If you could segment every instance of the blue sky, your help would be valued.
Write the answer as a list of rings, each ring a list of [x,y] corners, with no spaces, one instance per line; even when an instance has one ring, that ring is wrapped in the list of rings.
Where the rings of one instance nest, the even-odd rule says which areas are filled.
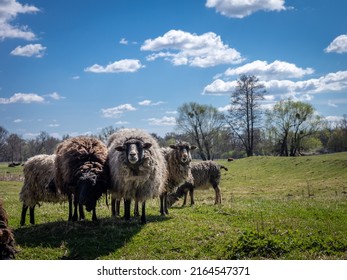
[[[0,0],[0,125],[26,138],[36,137],[43,130],[56,137],[64,135],[98,134],[102,128],[111,125],[115,127],[139,127],[163,136],[168,132],[174,131],[177,108],[185,102],[195,102],[212,105],[225,113],[228,108],[230,95],[234,88],[240,74],[257,75],[268,91],[262,107],[269,108],[284,97],[311,103],[320,114],[333,121],[347,113],[347,2],[343,0],[328,1],[318,0],[283,1],[279,0],[96,0],[51,1],[37,0]]]

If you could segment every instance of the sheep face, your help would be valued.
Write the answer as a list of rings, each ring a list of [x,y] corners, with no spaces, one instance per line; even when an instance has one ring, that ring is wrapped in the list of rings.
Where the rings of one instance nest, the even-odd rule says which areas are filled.
[[[96,205],[96,203],[98,199],[102,194],[100,190],[97,185],[97,175],[96,175],[92,172],[88,172],[82,174],[77,183],[77,187],[79,192],[78,200],[79,198],[79,203],[85,205],[87,211],[90,211],[94,209]]]
[[[191,156],[190,151],[195,149],[198,147],[189,144],[189,143],[181,141],[179,141],[174,145],[170,145],[170,148],[176,150],[176,156],[179,162],[183,163],[181,164],[186,164],[190,163],[192,159]]]
[[[143,143],[142,141],[138,140],[128,140],[121,146],[116,147],[115,149],[120,152],[124,152],[126,153],[126,157],[129,164],[134,165],[141,163],[144,157],[144,151],[145,149],[149,149],[152,145],[151,143]]]

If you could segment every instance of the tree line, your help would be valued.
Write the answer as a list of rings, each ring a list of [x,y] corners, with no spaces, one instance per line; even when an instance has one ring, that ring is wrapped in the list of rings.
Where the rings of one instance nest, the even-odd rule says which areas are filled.
[[[176,118],[177,128],[176,132],[167,133],[164,137],[154,134],[160,145],[166,146],[174,143],[176,139],[186,140],[199,146],[193,157],[205,160],[221,158],[237,158],[256,155],[267,155],[294,156],[317,152],[322,153],[347,151],[347,115],[343,116],[338,122],[329,122],[318,114],[311,104],[290,99],[278,101],[271,109],[265,109],[261,106],[266,90],[255,76],[243,75],[238,79],[236,89],[231,93],[228,113],[223,113],[213,106],[201,104],[195,102],[185,103],[178,108],[178,117]],[[4,128],[0,126],[0,161],[21,162],[34,155],[43,153],[52,154],[57,144],[70,136],[65,134],[62,140],[52,137],[46,132],[41,132],[35,139],[26,140],[14,133],[10,133]],[[94,136],[106,142],[108,137],[119,128],[109,126],[102,129],[99,134]]]

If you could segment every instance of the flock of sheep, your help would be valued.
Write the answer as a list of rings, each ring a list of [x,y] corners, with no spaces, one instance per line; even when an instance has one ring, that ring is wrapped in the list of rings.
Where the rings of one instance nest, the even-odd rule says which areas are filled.
[[[220,169],[225,167],[212,161],[207,161],[196,164],[191,163],[192,159],[190,151],[197,148],[185,141],[179,141],[175,144],[161,149],[156,139],[146,132],[138,129],[121,129],[110,136],[106,144],[94,137],[81,136],[67,139],[58,145],[53,155],[38,155],[31,158],[24,164],[24,183],[19,195],[20,199],[23,204],[20,224],[24,226],[27,211],[29,207],[30,223],[35,224],[34,213],[35,206],[43,202],[56,202],[68,201],[69,208],[68,221],[84,220],[84,207],[88,212],[92,211],[92,220],[97,221],[96,208],[97,202],[103,194],[110,194],[112,198],[111,206],[112,216],[119,215],[121,201],[124,201],[124,220],[130,220],[131,202],[135,201],[134,216],[140,216],[141,223],[146,223],[146,201],[158,197],[160,198],[160,212],[162,216],[168,214],[168,208],[182,196],[185,195],[185,202],[188,190],[194,205],[193,189],[207,185],[212,185],[216,194],[215,204],[221,203],[221,197],[219,185],[221,175]],[[141,208],[141,216],[139,210],[139,204]]]

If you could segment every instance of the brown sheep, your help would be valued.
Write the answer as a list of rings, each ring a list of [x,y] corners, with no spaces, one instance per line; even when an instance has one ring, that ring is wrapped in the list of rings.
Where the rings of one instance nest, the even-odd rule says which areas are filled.
[[[68,196],[69,206],[69,212],[68,221],[74,221],[78,220],[77,207],[79,210],[80,220],[85,219],[83,208],[84,204],[87,211],[92,211],[92,220],[96,221],[97,219],[95,210],[97,201],[103,194],[107,192],[107,186],[109,181],[108,177],[107,154],[107,149],[105,144],[96,138],[83,136],[68,139],[59,144],[56,150],[56,171],[55,182],[57,189]],[[74,200],[74,212],[72,216],[72,196]]]
[[[2,199],[0,197],[0,260],[6,260],[15,258],[15,253],[16,255],[17,251],[15,247],[15,241],[13,233],[11,229],[9,228],[8,223],[8,217],[3,205]]]

